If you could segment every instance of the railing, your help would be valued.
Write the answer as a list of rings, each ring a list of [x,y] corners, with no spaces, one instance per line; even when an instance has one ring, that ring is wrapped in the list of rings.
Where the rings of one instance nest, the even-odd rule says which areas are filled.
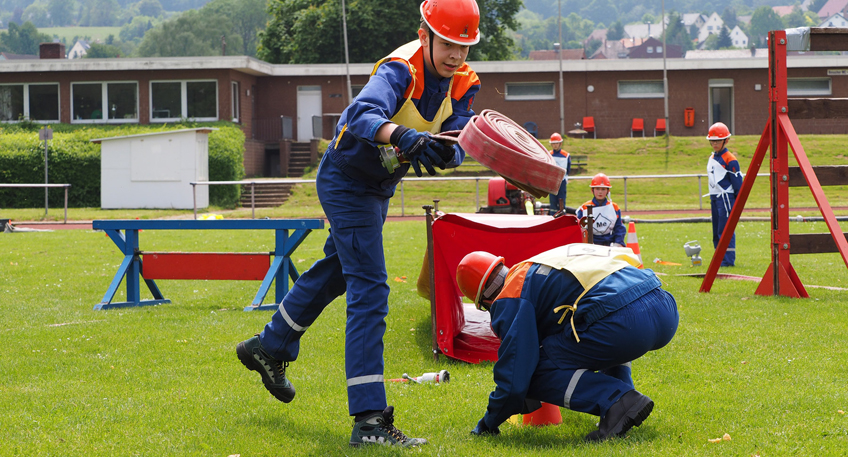
[[[241,181],[205,181],[191,182],[194,196],[194,218],[197,219],[196,190],[196,185],[251,185],[251,206],[252,218],[255,218],[255,185],[267,183],[286,184],[316,183],[316,179],[277,179],[256,181],[245,180]],[[623,190],[624,208],[627,212],[627,180],[643,179],[692,178],[698,178],[698,189],[699,209],[703,211],[703,197],[702,178],[707,178],[707,174],[674,174],[670,175],[646,175],[624,176],[609,176],[610,180],[620,179],[624,181]],[[475,207],[480,209],[480,199],[479,184],[480,180],[489,180],[494,176],[478,176],[474,177],[437,177],[403,178],[400,183],[401,216],[405,216],[404,199],[404,182],[433,181],[475,181]],[[569,180],[592,180],[590,176],[568,177]],[[758,173],[758,177],[768,177],[769,173]]]
[[[64,223],[67,223],[68,197],[68,190],[71,186],[71,184],[0,184],[0,188],[46,188],[64,188]],[[45,217],[48,213],[48,208],[46,200],[45,203]]]
[[[251,124],[251,138],[262,141],[277,141],[283,139],[293,139],[292,122],[292,118],[284,116],[269,118],[258,118],[253,120]]]

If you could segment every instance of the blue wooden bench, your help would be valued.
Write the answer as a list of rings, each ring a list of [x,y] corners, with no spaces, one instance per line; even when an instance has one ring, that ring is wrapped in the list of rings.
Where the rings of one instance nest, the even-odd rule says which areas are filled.
[[[275,309],[289,290],[288,278],[295,280],[300,276],[289,257],[313,229],[324,229],[324,219],[233,219],[229,220],[94,220],[91,227],[96,230],[103,230],[125,255],[102,301],[93,308],[99,310],[127,307],[166,304],[171,302],[163,297],[154,279],[200,279],[263,280],[250,306],[245,306],[244,311]],[[275,251],[260,253],[206,253],[146,252],[139,250],[139,230],[162,230],[170,230],[275,230]],[[112,301],[124,277],[126,277],[127,301],[116,303]],[[261,305],[273,282],[275,282],[276,304]],[[153,296],[152,300],[140,300],[140,277],[144,281]]]

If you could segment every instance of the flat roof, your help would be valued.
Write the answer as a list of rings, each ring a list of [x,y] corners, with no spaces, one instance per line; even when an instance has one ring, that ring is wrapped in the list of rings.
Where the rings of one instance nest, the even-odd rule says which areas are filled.
[[[257,76],[295,77],[302,76],[342,76],[348,74],[369,76],[373,68],[373,63],[339,64],[271,64],[248,56],[219,56],[215,57],[182,57],[83,59],[53,59],[0,61],[0,73],[123,71],[190,70],[233,70]],[[654,71],[663,69],[663,58],[642,59],[562,60],[562,72]],[[768,57],[732,59],[710,58],[686,59],[682,58],[666,59],[666,68],[672,71],[722,69],[768,69]],[[472,61],[468,63],[478,73],[543,73],[558,72],[560,67],[559,60],[542,61],[522,60],[518,61]],[[838,55],[812,55],[806,56],[788,56],[788,68],[848,68],[848,56]]]

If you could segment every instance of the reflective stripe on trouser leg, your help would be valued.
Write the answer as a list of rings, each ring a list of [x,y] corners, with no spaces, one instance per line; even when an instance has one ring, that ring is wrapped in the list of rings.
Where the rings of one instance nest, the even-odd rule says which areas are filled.
[[[286,361],[296,360],[299,352],[299,342],[305,331],[317,318],[328,304],[346,291],[342,270],[334,244],[332,234],[327,238],[324,248],[325,258],[318,261],[301,275],[287,294],[270,321],[260,335],[261,344],[275,358]]]
[[[564,398],[563,406],[566,408],[571,409],[571,398],[582,374],[588,370],[581,369],[574,372],[565,393]]]

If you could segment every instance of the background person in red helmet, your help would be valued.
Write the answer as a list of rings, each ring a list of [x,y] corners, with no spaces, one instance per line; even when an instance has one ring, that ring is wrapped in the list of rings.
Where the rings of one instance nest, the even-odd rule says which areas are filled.
[[[559,190],[557,194],[549,194],[550,198],[550,202],[549,215],[555,215],[559,210],[561,202],[563,208],[565,207],[567,194],[567,182],[571,167],[571,158],[569,153],[561,148],[563,139],[560,134],[555,132],[550,136],[551,155],[558,166],[567,171],[564,177]]]
[[[725,123],[717,122],[710,127],[707,137],[713,150],[708,161],[707,168],[709,190],[711,209],[711,216],[714,247],[717,247],[735,201],[743,182],[743,177],[740,166],[736,158],[726,147],[731,135]],[[734,232],[720,266],[734,266],[736,254],[736,240]]]
[[[593,198],[582,205],[577,211],[576,215],[580,220],[587,215],[587,207],[593,206],[593,213],[594,223],[592,228],[593,232],[593,243],[597,245],[620,247],[624,247],[626,230],[622,222],[620,207],[609,198],[611,187],[611,180],[603,173],[598,173],[592,179],[590,185],[593,194]]]
[[[422,167],[432,176],[436,168],[455,167],[463,161],[465,153],[459,146],[447,146],[431,139],[430,133],[462,129],[474,114],[471,107],[480,84],[476,74],[465,62],[470,46],[479,42],[479,8],[474,0],[424,0],[420,7],[422,20],[417,39],[399,48],[376,64],[367,84],[342,114],[326,153],[322,157],[317,174],[316,185],[320,202],[331,227],[323,249],[325,256],[299,277],[261,333],[237,345],[236,352],[241,362],[249,369],[260,373],[265,387],[275,398],[287,403],[293,400],[296,391],[287,376],[287,366],[298,357],[301,337],[333,300],[345,293],[347,318],[345,333],[345,378],[337,380],[347,386],[349,414],[355,419],[349,445],[382,444],[407,447],[425,444],[425,439],[408,437],[394,425],[394,410],[387,402],[384,380],[384,341],[389,292],[382,233],[390,200],[398,183],[411,166],[419,177]],[[409,163],[387,164],[380,157],[383,144],[398,147]]]
[[[630,249],[574,243],[547,251],[507,269],[503,258],[479,250],[466,255],[457,267],[457,282],[461,291],[480,309],[490,311],[492,329],[501,341],[493,374],[496,387],[489,397],[487,410],[471,434],[499,434],[499,425],[513,415],[521,412],[527,400],[549,403],[600,417],[599,427],[585,436],[587,441],[600,441],[617,436],[624,436],[629,429],[642,423],[651,414],[654,404],[651,399],[635,390],[631,374],[631,362],[649,351],[663,348],[674,337],[679,321],[675,298],[661,288],[661,283],[650,269],[637,269],[641,264]]]

